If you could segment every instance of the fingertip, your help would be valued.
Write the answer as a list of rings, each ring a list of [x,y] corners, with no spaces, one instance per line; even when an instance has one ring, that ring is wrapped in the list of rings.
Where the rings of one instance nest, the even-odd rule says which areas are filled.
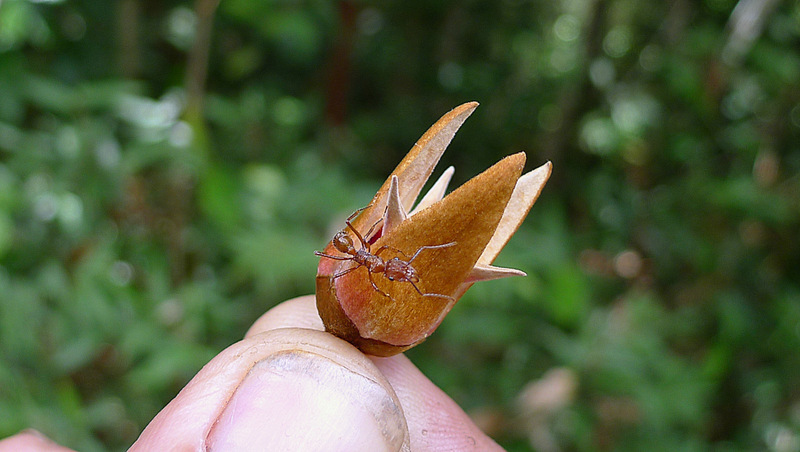
[[[318,331],[306,330],[308,334],[301,344],[293,343],[283,350],[277,350],[257,363],[248,373],[209,434],[208,445],[211,450],[244,450],[262,445],[270,450],[306,450],[311,451],[349,450],[400,451],[408,440],[407,426],[400,404],[390,386],[370,362],[348,344],[339,341],[334,350],[308,347],[309,341],[335,339]],[[274,330],[264,335],[274,335],[288,330]]]
[[[27,429],[13,436],[0,440],[0,452],[72,452],[73,450],[59,445],[54,442],[44,435],[36,430],[32,429]]]
[[[258,319],[251,327],[244,337],[249,337],[264,332],[281,328],[305,328],[320,331],[324,331],[324,326],[317,312],[315,297],[312,295],[307,295],[288,300],[277,305],[269,310]]]
[[[250,336],[222,352],[203,368],[187,386],[148,426],[131,450],[169,450],[182,449],[229,450],[283,450],[291,445],[298,450],[330,450],[331,445],[344,447],[336,450],[406,450],[409,441],[406,420],[396,394],[371,361],[349,344],[323,332],[296,328],[279,328]]]

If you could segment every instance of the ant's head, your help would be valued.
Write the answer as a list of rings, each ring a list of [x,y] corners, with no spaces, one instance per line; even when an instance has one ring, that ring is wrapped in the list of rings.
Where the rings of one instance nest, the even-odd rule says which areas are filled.
[[[335,235],[332,240],[334,247],[340,252],[346,254],[354,254],[355,252],[354,245],[352,240],[347,233],[343,231],[338,231]]]

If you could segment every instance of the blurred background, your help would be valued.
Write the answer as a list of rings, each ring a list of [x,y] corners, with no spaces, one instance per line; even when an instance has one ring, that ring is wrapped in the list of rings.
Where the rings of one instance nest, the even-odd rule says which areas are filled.
[[[212,0],[4,0],[0,2],[0,438],[32,426],[65,445],[85,451],[125,450],[148,422],[212,356],[241,337],[255,318],[280,301],[314,291],[316,256],[347,214],[367,204],[380,184],[422,133],[445,112],[468,100],[482,103],[454,140],[435,174],[454,164],[456,187],[510,152],[528,151],[527,171],[551,159],[554,174],[525,223],[496,262],[528,272],[528,277],[476,284],[456,306],[434,336],[407,355],[509,451],[800,451],[800,1],[764,0],[375,1]]]

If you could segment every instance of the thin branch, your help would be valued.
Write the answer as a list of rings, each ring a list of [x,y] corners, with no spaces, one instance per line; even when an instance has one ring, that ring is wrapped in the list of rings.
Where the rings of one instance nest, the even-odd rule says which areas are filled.
[[[186,113],[189,118],[197,118],[201,116],[202,112],[207,74],[214,14],[220,0],[195,0],[195,12],[197,20],[197,25],[194,43],[188,56],[185,85],[187,92],[187,100]]]
[[[357,8],[353,2],[348,0],[341,0],[339,4],[339,30],[328,63],[328,76],[326,92],[326,121],[329,125],[338,126],[342,125],[346,119],[351,71],[352,50],[355,38]]]
[[[124,78],[135,78],[140,75],[141,63],[141,55],[139,47],[139,36],[138,36],[140,12],[139,0],[121,0],[118,5],[117,15],[118,23],[119,67]]]

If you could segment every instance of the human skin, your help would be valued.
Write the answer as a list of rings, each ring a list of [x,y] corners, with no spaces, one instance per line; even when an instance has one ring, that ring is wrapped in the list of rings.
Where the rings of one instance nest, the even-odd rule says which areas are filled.
[[[130,451],[175,450],[229,450],[378,451],[382,450],[429,451],[503,450],[479,429],[456,403],[430,381],[403,354],[385,358],[366,356],[349,344],[323,331],[313,296],[305,296],[284,302],[264,314],[250,329],[243,340],[230,346],[210,361],[150,423],[131,447]],[[33,451],[63,452],[71,450],[56,444],[34,431],[28,430],[0,442],[0,452]]]

